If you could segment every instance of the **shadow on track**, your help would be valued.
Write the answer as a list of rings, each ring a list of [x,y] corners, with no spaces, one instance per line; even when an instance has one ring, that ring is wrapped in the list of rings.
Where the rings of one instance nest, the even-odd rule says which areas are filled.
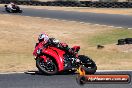
[[[26,73],[24,74],[37,75],[42,75],[47,76],[51,76],[53,75],[48,75],[43,73],[39,71],[28,71],[23,73]],[[76,75],[78,73],[72,73],[64,71],[65,72],[61,72],[57,74],[54,75]]]

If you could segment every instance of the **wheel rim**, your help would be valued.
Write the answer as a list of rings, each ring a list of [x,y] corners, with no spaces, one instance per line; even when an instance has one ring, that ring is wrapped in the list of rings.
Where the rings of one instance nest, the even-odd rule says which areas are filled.
[[[45,62],[42,60],[41,59],[39,63],[42,68],[42,70],[43,68],[45,72],[49,73],[53,73],[55,71],[56,67],[54,63],[53,64],[52,60],[47,60],[49,61]]]
[[[94,68],[95,67],[95,63],[93,61],[89,60],[88,61],[88,62],[83,64],[84,67],[89,68]]]

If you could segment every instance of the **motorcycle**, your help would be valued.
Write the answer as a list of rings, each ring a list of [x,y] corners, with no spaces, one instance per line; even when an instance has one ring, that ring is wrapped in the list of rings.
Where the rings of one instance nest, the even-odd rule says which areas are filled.
[[[11,8],[9,8],[6,4],[5,6],[5,11],[9,12],[10,13],[22,13],[23,12],[20,8],[20,7],[15,5]]]
[[[72,54],[68,52],[65,51],[65,50],[57,48],[57,47],[50,45],[49,45],[45,47],[44,47],[43,43],[39,42],[41,43],[36,43],[35,50],[34,48],[33,54],[35,57],[36,62],[36,66],[39,70],[41,72],[48,75],[53,75],[61,72],[68,71],[69,73],[73,73],[77,71],[77,70],[80,66],[84,69],[87,74],[94,74],[96,72],[97,68],[96,64],[95,63],[92,59],[87,56],[83,55],[78,55],[79,49],[80,51],[80,46],[74,46],[70,49],[72,49],[74,53]],[[63,46],[60,44],[62,43],[58,44],[59,46]]]

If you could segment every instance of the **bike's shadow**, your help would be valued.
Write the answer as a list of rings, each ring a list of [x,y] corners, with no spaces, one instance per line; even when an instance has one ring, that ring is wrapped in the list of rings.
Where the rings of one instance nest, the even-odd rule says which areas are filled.
[[[26,73],[24,74],[37,75],[42,75],[47,76],[51,76],[53,75],[48,75],[43,73],[39,71],[28,71],[23,73]],[[57,74],[54,75],[76,75],[78,73],[73,73],[65,72],[61,72]]]

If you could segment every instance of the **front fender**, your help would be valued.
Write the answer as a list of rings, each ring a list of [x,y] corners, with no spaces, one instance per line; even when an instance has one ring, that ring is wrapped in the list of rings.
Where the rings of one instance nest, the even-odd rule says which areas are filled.
[[[50,48],[48,48],[42,51],[43,53],[51,56],[54,58],[58,66],[58,70],[60,71],[64,70],[64,62],[63,64],[64,61],[63,56],[65,52],[59,49],[52,47]]]
[[[44,59],[45,63],[47,61],[46,56],[42,55],[44,56],[40,56],[40,58]]]

